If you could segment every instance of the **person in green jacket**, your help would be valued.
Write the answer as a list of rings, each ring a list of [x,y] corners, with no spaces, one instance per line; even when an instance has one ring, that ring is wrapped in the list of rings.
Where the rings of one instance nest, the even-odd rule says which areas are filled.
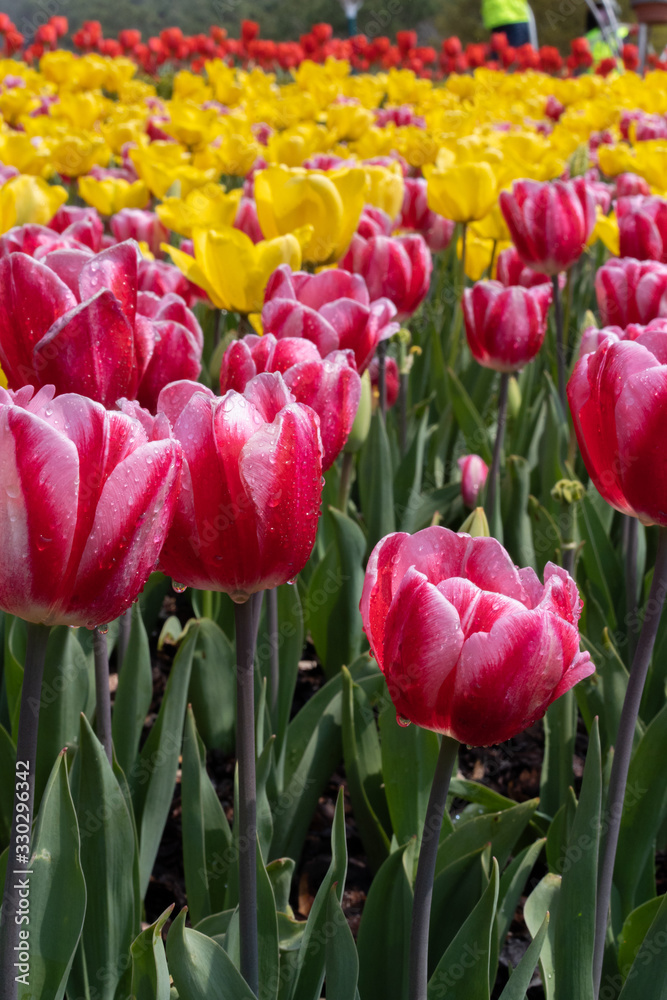
[[[504,33],[510,46],[517,47],[530,42],[528,0],[482,0],[482,16],[484,27],[492,33]]]
[[[609,17],[604,4],[600,2],[595,4],[597,16],[589,9],[587,13],[585,36],[588,40],[591,53],[596,64],[607,58],[616,58],[630,32],[630,26],[617,22],[613,29],[609,22]],[[618,17],[621,12],[619,3],[612,3],[613,12]]]

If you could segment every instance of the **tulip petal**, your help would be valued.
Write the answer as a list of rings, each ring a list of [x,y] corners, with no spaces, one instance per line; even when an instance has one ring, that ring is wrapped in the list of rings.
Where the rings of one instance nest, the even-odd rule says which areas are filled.
[[[93,615],[90,625],[98,625],[118,617],[137,597],[156,562],[172,519],[177,498],[177,484],[181,460],[178,445],[170,439],[148,443],[137,448],[112,471],[104,485],[91,531],[82,556],[70,603],[71,616],[77,619],[77,610]]]
[[[133,331],[112,292],[103,289],[91,299],[76,307],[56,321],[34,349],[34,365],[43,383],[54,383],[59,391],[76,391],[97,400],[107,407],[112,407],[121,396],[135,397],[137,377]],[[87,359],[85,364],[80,363],[82,357]]]
[[[0,364],[11,387],[18,388],[28,382],[36,386],[42,385],[41,372],[34,370],[33,348],[57,319],[76,306],[76,299],[64,283],[46,266],[21,253],[14,253],[0,260]]]
[[[382,663],[390,695],[399,714],[426,728],[442,731],[442,720],[447,717],[447,710],[443,712],[442,697],[443,688],[451,678],[464,644],[464,637],[457,611],[435,587],[416,568],[410,568],[405,574],[397,591],[387,617]]]
[[[90,258],[82,267],[79,280],[80,296],[81,302],[91,298],[102,289],[108,289],[114,294],[131,326],[134,326],[137,303],[138,269],[137,260],[138,246],[132,239],[113,246]]]
[[[15,406],[0,406],[0,537],[0,604],[4,610],[30,621],[50,623],[55,611],[53,604],[54,580],[63,579],[75,537],[76,520],[74,513],[77,504],[79,487],[79,463],[75,445],[38,416]]]
[[[303,568],[311,552],[317,530],[322,484],[321,444],[318,418],[312,410],[299,404],[291,403],[283,407],[272,423],[265,423],[245,444],[239,456],[239,474],[255,509],[253,520],[256,526],[260,556],[253,576],[250,572],[240,588],[246,593],[277,586],[290,580]]]

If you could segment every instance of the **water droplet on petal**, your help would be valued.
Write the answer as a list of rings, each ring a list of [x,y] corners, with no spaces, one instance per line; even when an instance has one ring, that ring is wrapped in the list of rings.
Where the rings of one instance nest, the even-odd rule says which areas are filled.
[[[398,725],[403,728],[407,728],[411,724],[410,720],[404,717],[399,714],[397,714],[396,720]]]
[[[108,624],[98,625],[97,630],[101,635],[105,635],[109,632],[109,628]]]
[[[172,580],[172,587],[175,592],[179,594],[183,593],[187,589],[187,585],[182,584]]]
[[[294,577],[287,581],[287,585],[292,586],[296,583],[296,577]]]
[[[234,592],[230,594],[232,601],[237,604],[243,604],[247,602],[250,595],[244,592],[238,591],[240,592]]]

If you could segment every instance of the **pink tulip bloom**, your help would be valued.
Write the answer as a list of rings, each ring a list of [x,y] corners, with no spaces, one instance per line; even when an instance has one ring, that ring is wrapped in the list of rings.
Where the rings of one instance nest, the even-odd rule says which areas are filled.
[[[441,527],[430,527],[411,536],[404,533],[390,534],[379,542],[370,556],[360,605],[364,628],[398,714],[407,720],[470,745],[489,745],[507,740],[536,722],[554,700],[595,670],[588,653],[579,651],[578,621],[582,604],[574,581],[563,569],[548,562],[542,585],[532,568],[518,569],[498,541],[487,537],[472,538]]]
[[[437,252],[445,249],[451,241],[455,227],[455,223],[434,212],[428,207],[427,198],[427,181],[422,178],[404,178],[404,200],[397,224],[398,230],[411,230],[419,233],[423,236],[432,252]]]
[[[536,356],[543,342],[546,331],[547,316],[552,297],[551,285],[540,284],[530,288],[519,286],[505,287],[496,280],[478,281],[472,288],[464,290],[463,309],[468,344],[475,359],[484,366],[500,372],[514,372],[523,367]]]
[[[63,205],[49,223],[49,228],[59,233],[64,237],[77,241],[95,252],[99,252],[102,248],[102,241],[104,233],[104,225],[96,209],[89,207]]]
[[[640,195],[649,196],[651,193],[650,187],[644,178],[637,174],[628,172],[616,176],[615,181],[615,187],[614,198],[619,199],[625,197],[630,197]]]
[[[667,526],[665,499],[667,492],[667,468],[661,458],[667,429],[667,337],[664,329],[654,327],[639,334],[636,339],[619,341],[607,338],[596,351],[579,360],[568,383],[567,394],[579,447],[588,472],[595,486],[608,503],[622,512],[639,518],[643,523]]]
[[[488,475],[489,469],[485,461],[479,455],[471,454],[458,458],[458,465],[461,472],[461,492],[463,503],[470,509],[477,508],[480,491],[484,488]]]
[[[132,239],[146,244],[154,257],[162,257],[161,244],[169,240],[169,232],[155,213],[147,210],[126,208],[116,213],[110,220],[110,227],[117,243]]]
[[[553,275],[569,268],[579,259],[593,231],[596,221],[596,200],[585,178],[579,177],[572,181],[537,182],[530,180],[515,181],[511,192],[501,191],[499,203],[513,241],[524,263],[538,271]]]
[[[596,295],[602,326],[616,325],[624,327],[632,323],[646,324],[655,318],[667,315],[667,266],[656,261],[641,261],[631,258],[612,259],[598,269],[595,280]]]
[[[292,580],[308,560],[316,537],[322,487],[322,448],[317,414],[309,407],[296,402],[280,374],[262,373],[249,381],[242,394],[230,389],[222,398],[195,382],[175,382],[162,390],[157,409],[169,418],[175,438],[181,442],[184,456],[183,482],[173,526],[160,556],[161,569],[181,584],[229,593],[236,602],[244,602],[251,594]]]
[[[106,411],[99,403],[73,393],[54,397],[53,386],[44,387],[36,395],[29,385],[15,393],[0,390],[0,490],[4,499],[0,509],[0,608],[28,621],[50,625],[98,626],[116,618],[134,602],[154,567],[175,512],[181,469],[181,448],[170,436],[168,421],[164,417],[154,420],[149,434],[139,421],[123,413]]]
[[[220,384],[222,396],[231,389],[241,393],[249,381],[261,372],[279,372],[298,403],[310,406],[319,415],[323,452],[323,470],[328,470],[342,449],[352,428],[361,396],[361,380],[356,370],[353,353],[349,351],[334,351],[323,359],[313,343],[302,338],[285,338],[278,340],[270,333],[261,337],[250,335],[232,342],[223,356],[220,374]]]
[[[423,237],[417,234],[396,237],[386,236],[375,236],[365,239],[357,233],[353,237],[349,248],[339,265],[342,269],[361,275],[365,280],[371,299],[378,299],[384,296],[392,301],[397,309],[397,321],[402,322],[411,316],[423,301],[429,289],[432,270],[432,259],[430,251]]]
[[[236,216],[233,224],[235,228],[243,232],[256,244],[264,239],[258,219],[256,204],[253,198],[242,197],[238,207]]]
[[[399,328],[399,324],[391,321],[396,314],[396,306],[385,297],[372,300],[363,277],[338,269],[327,269],[314,276],[305,272],[292,272],[288,265],[281,265],[271,276],[266,288],[262,316],[264,331],[278,337],[304,337],[316,345],[321,356],[325,357],[333,351],[349,349],[353,351],[359,374],[363,374],[371,359],[379,342],[393,335]]]
[[[138,398],[143,405],[154,409],[161,386],[184,375],[194,379],[199,374],[203,337],[197,322],[182,301],[173,295],[161,303],[137,294],[137,246],[128,240],[96,255],[87,250],[60,250],[46,254],[41,262],[19,252],[0,259],[0,362],[10,387],[55,385],[58,392],[79,392],[112,408],[119,397]]]
[[[497,258],[497,280],[507,287],[519,285],[528,288],[551,282],[549,275],[536,271],[524,264],[515,247],[511,246],[500,252]]]
[[[667,265],[667,201],[657,197],[645,197],[637,196],[619,198],[616,204],[616,212],[618,220],[620,256],[644,260],[655,260]]]

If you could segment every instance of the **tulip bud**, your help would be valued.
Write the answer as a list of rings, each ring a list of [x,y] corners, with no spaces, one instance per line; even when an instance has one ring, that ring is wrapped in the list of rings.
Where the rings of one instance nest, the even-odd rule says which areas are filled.
[[[508,387],[508,414],[511,419],[515,419],[519,417],[522,401],[522,396],[518,381],[513,375],[509,380]]]
[[[372,393],[370,375],[367,370],[361,377],[361,395],[359,405],[353,425],[343,451],[347,453],[355,453],[359,451],[367,439],[370,428],[372,409]]]
[[[476,507],[469,515],[463,523],[458,531],[459,535],[465,533],[473,537],[489,537],[491,535],[487,518],[483,507]]]
[[[457,461],[461,472],[461,492],[463,501],[466,507],[473,509],[477,507],[478,497],[486,482],[489,470],[485,461],[479,456],[475,454],[464,456]]]
[[[569,506],[583,499],[586,490],[580,481],[576,480],[560,479],[554,486],[551,491],[551,497],[555,500],[565,505]]]

